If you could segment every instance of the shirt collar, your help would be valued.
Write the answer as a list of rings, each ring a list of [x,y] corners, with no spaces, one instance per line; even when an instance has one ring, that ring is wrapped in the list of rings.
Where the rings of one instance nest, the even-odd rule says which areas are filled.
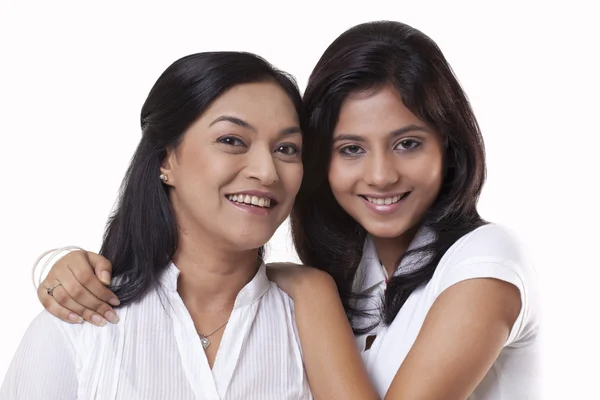
[[[268,290],[270,285],[266,273],[266,266],[262,262],[256,274],[250,282],[244,286],[237,296],[234,305],[234,309],[249,305],[261,298],[264,293]],[[160,281],[163,287],[172,292],[177,290],[177,282],[180,272],[180,271],[172,261],[167,267],[160,279]]]
[[[363,250],[363,256],[359,265],[353,287],[356,293],[364,293],[386,281],[389,278],[387,272],[381,263],[378,256],[371,236],[367,234]],[[410,250],[429,244],[435,239],[435,233],[430,227],[422,226],[417,232],[408,248]],[[423,260],[422,255],[416,255],[413,257],[406,256],[394,273],[394,276],[417,269],[423,263],[418,261]]]
[[[379,285],[387,280],[387,272],[380,262],[371,236],[367,234],[363,249],[363,255],[357,271],[353,286],[354,292],[363,293]]]

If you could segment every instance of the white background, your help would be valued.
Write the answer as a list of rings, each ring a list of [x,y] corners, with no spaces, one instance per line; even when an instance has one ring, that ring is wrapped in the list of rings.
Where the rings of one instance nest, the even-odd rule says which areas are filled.
[[[510,226],[523,239],[537,265],[544,301],[544,399],[598,399],[599,318],[598,201],[599,171],[598,124],[599,62],[597,58],[600,32],[590,5],[575,0],[554,5],[526,1],[477,4],[458,1],[362,1],[357,3],[324,1],[316,2],[223,2],[141,2],[98,2],[96,7],[83,2],[37,1],[1,1],[0,6],[0,127],[1,140],[0,307],[1,312],[0,371],[1,379],[29,323],[41,309],[30,280],[31,264],[46,249],[72,244],[98,251],[105,223],[124,172],[140,136],[139,110],[152,84],[169,64],[181,56],[205,50],[246,50],[260,54],[279,67],[294,74],[303,90],[310,72],[327,45],[351,25],[377,19],[401,20],[425,32],[439,44],[469,95],[483,131],[488,153],[488,178],[479,207],[484,218]],[[269,260],[295,260],[286,223],[271,241]]]

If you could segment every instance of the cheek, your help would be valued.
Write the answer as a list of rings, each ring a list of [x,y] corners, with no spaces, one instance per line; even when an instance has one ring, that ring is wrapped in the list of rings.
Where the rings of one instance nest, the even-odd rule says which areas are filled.
[[[330,163],[328,174],[328,179],[330,186],[335,198],[339,201],[339,196],[343,194],[348,188],[348,174],[347,170],[345,171],[339,160],[334,156]]]
[[[240,162],[233,157],[221,154],[217,154],[213,151],[198,151],[186,153],[178,166],[176,186],[180,186],[178,189],[194,197],[194,201],[197,201],[203,204],[214,201],[214,194],[218,194],[221,187],[229,183],[236,177],[240,170]]]
[[[335,160],[335,156],[331,161],[328,176],[329,184],[336,202],[347,212],[352,215],[354,215],[352,211],[356,204],[355,189],[361,178],[360,165],[356,164],[352,165],[344,160]]]
[[[303,174],[303,167],[301,163],[287,163],[283,164],[279,167],[277,172],[280,180],[285,188],[285,195],[292,203],[300,188],[302,182]]]
[[[434,196],[439,191],[442,183],[443,175],[443,164],[442,155],[437,151],[435,151],[425,157],[423,157],[414,172],[414,182],[418,184],[423,189],[429,192],[434,192]]]

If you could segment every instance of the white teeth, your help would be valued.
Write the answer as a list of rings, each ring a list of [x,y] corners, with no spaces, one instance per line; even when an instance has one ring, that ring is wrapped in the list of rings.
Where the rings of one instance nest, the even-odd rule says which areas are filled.
[[[400,195],[396,195],[398,196],[394,196],[383,198],[376,198],[365,196],[366,199],[370,202],[377,205],[390,205],[396,203],[400,200],[402,196]]]
[[[227,197],[230,201],[234,201],[234,202],[247,204],[259,207],[268,208],[270,207],[271,199],[264,197],[253,196],[241,194],[236,194],[232,195],[228,195]]]

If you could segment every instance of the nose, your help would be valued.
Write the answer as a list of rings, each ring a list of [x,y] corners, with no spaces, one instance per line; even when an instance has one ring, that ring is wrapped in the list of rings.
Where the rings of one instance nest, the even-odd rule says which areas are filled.
[[[398,182],[399,178],[399,173],[394,162],[392,154],[372,154],[367,161],[365,176],[365,182],[371,186],[382,189],[390,185]]]
[[[267,186],[271,185],[278,181],[279,177],[272,153],[269,149],[259,149],[255,147],[248,154],[248,162],[245,170],[246,178],[258,180],[262,185]]]

